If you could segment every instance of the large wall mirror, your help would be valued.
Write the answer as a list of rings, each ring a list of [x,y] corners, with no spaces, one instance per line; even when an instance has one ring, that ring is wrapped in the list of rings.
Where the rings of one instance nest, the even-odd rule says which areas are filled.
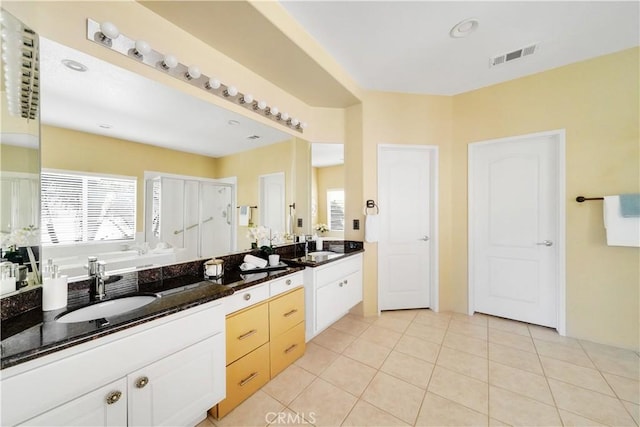
[[[2,57],[0,66],[2,131],[0,137],[0,246],[2,262],[0,266],[2,278],[2,294],[9,294],[28,283],[37,283],[37,269],[39,242],[40,204],[39,199],[40,181],[39,104],[40,100],[38,51],[38,37],[33,31],[11,15],[2,10]],[[8,279],[15,276],[15,280]]]
[[[39,234],[42,238],[42,260],[52,258],[69,277],[84,276],[87,255],[96,255],[107,262],[107,270],[164,265],[249,249],[255,241],[249,230],[267,224],[276,238],[273,244],[291,242],[291,235],[312,234],[311,201],[312,175],[310,142],[219,107],[45,38],[40,38],[42,110],[41,121],[42,218]],[[279,191],[260,183],[273,183],[272,177],[278,177]],[[266,219],[263,209],[271,205]]]

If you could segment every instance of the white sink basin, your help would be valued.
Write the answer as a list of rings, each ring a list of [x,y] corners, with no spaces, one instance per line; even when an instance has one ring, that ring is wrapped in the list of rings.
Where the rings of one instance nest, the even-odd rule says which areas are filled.
[[[330,251],[314,251],[316,252],[311,252],[307,254],[310,256],[322,256],[333,255],[337,253]]]
[[[145,296],[134,296],[121,298],[105,301],[75,310],[61,316],[56,321],[63,323],[69,323],[80,322],[109,317],[125,313],[136,309],[146,305],[156,300],[157,296],[143,295]]]

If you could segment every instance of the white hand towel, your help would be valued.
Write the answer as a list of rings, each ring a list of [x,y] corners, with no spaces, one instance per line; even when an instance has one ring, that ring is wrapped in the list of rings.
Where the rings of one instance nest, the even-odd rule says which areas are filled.
[[[615,246],[640,247],[640,218],[636,217],[632,217],[626,218],[621,215],[619,195],[613,196],[604,196],[603,211],[604,224],[606,229],[607,245]]]
[[[239,226],[248,226],[249,224],[250,214],[250,210],[249,206],[244,205],[246,206],[240,206],[239,211],[239,217],[238,222]]]
[[[243,259],[245,263],[253,264],[259,268],[263,268],[267,266],[268,262],[267,260],[248,254]]]
[[[378,241],[379,237],[379,219],[378,215],[367,215],[365,221],[365,241],[370,243]]]

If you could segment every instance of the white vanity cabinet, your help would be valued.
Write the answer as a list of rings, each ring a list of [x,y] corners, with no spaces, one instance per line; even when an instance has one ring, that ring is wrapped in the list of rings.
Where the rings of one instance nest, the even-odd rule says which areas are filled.
[[[216,335],[137,371],[127,376],[128,424],[132,426],[183,426],[196,421],[193,415],[208,410],[211,406],[224,398],[225,389],[220,387],[220,372],[216,372],[216,366],[225,365],[223,335]]]
[[[316,267],[306,267],[305,272],[305,309],[307,313],[306,332],[306,340],[308,341],[346,314],[352,308],[362,300],[362,254],[357,254]]]
[[[82,427],[89,426],[106,426],[127,426],[127,406],[126,397],[123,392],[126,388],[126,378],[123,378],[97,389],[36,417],[31,419],[20,425],[49,427],[56,426]]]
[[[224,308],[221,300],[212,302],[54,353],[1,371],[2,411],[1,426],[24,425],[59,426],[163,425],[180,426],[195,425],[206,416],[206,411],[224,398],[226,392]]]

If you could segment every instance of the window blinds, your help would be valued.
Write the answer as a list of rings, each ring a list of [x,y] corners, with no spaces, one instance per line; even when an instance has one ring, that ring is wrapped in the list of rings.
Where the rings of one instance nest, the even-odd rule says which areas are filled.
[[[135,236],[136,202],[136,178],[127,178],[93,175],[83,175],[72,173],[43,172],[41,178],[42,244],[67,244],[83,242],[123,240],[133,240]]]

